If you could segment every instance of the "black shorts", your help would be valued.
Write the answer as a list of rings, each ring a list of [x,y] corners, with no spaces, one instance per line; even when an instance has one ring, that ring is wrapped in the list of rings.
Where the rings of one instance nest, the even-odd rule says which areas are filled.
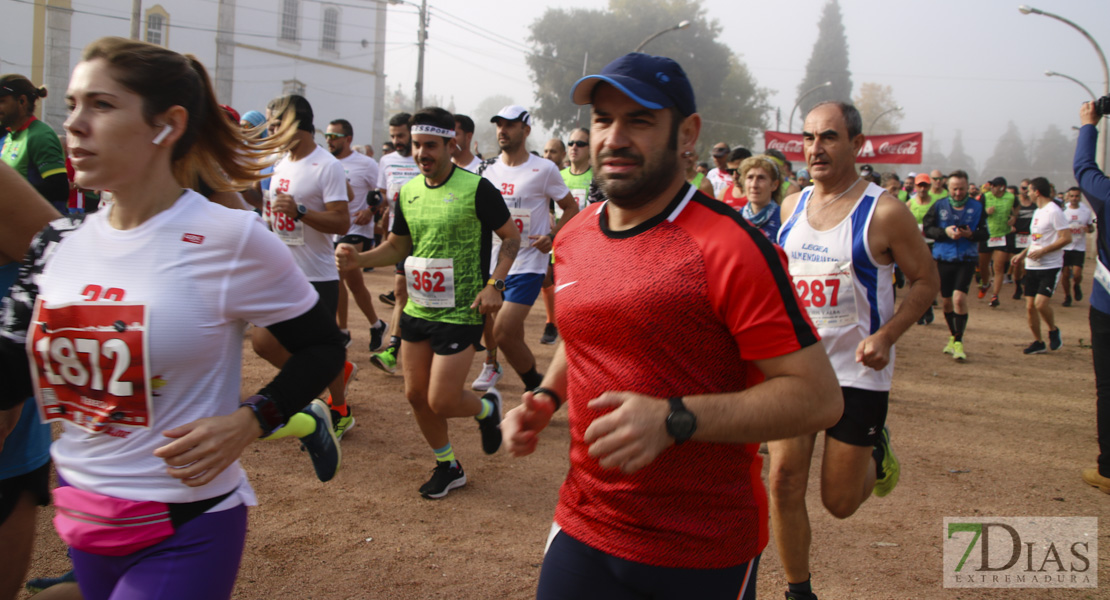
[[[564,531],[558,531],[552,540],[544,556],[536,594],[537,600],[550,600],[572,598],[579,600],[635,600],[649,598],[672,600],[695,598],[707,600],[754,600],[756,596],[756,583],[760,554],[744,564],[730,567],[702,569],[663,567],[625,560],[593,548],[573,538]]]
[[[940,293],[942,298],[952,298],[954,291],[960,291],[966,294],[969,290],[977,265],[972,262],[959,262],[937,261],[937,267],[940,278]]]
[[[332,314],[336,312],[338,307],[339,280],[330,281],[310,282],[311,284],[318,293],[323,306]]]
[[[1013,243],[1012,234],[1009,235],[1005,236],[1006,242],[1005,246],[991,247],[988,246],[989,240],[983,240],[979,242],[979,254],[993,254],[994,251],[1000,251],[1009,253]]]
[[[1053,269],[1026,270],[1022,283],[1025,297],[1031,297],[1039,295],[1051,297],[1056,287],[1061,268],[1051,268]]]
[[[844,404],[844,412],[840,420],[832,427],[826,430],[826,435],[849,445],[865,447],[874,446],[879,442],[887,414],[889,401],[889,391],[877,391],[848,387],[841,387]]]
[[[461,352],[472,345],[478,350],[484,349],[481,343],[484,325],[466,325],[437,322],[402,314],[401,323],[401,340],[407,342],[418,342],[429,341],[435,354],[444,356],[451,355]]]
[[[373,239],[360,235],[345,235],[335,242],[335,246],[342,244],[348,244],[353,245],[359,248],[359,252],[366,252],[373,248]]]
[[[47,506],[50,501],[49,478],[51,462],[49,460],[40,467],[27,473],[6,479],[0,481],[0,524],[4,523],[11,514],[22,495],[25,491],[30,493],[34,502],[38,506]]]
[[[1066,267],[1083,267],[1085,259],[1085,251],[1069,250],[1064,251],[1063,265]]]

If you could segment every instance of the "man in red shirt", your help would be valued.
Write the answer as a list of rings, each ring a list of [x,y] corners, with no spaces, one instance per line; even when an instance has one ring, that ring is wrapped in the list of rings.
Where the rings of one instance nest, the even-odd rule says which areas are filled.
[[[654,598],[754,599],[756,568],[768,538],[767,496],[760,478],[759,442],[814,432],[834,424],[843,411],[836,379],[812,325],[794,293],[782,251],[727,206],[698,192],[685,181],[681,158],[693,152],[701,126],[690,85],[681,67],[670,59],[633,52],[576,83],[572,96],[577,104],[592,104],[591,149],[597,179],[609,201],[592,205],[559,232],[556,241],[556,309],[563,339],[540,387],[523,394],[523,404],[507,414],[502,426],[509,451],[518,457],[530,453],[564,397],[567,401],[571,434],[570,468],[562,489],[538,587],[538,599],[633,598],[650,592]],[[689,337],[665,339],[643,325],[675,318],[675,299]]]

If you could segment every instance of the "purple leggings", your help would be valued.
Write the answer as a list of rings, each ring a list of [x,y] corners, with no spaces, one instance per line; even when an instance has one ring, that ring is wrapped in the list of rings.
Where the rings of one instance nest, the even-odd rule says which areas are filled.
[[[186,600],[231,598],[245,543],[248,510],[244,504],[228,510],[203,514],[187,522],[166,540],[130,555],[117,557],[91,554],[70,548],[70,552],[81,592],[85,600]]]

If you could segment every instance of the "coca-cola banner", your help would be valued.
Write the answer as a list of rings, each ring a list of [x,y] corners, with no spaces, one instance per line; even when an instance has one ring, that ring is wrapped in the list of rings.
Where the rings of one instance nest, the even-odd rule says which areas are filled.
[[[857,156],[857,161],[861,163],[908,164],[920,164],[922,160],[922,132],[866,136],[864,144]],[[765,148],[782,151],[788,160],[804,162],[802,135],[775,131],[765,131]]]

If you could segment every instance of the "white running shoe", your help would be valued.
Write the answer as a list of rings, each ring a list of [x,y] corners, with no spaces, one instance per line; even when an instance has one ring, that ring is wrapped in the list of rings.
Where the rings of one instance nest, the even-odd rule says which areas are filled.
[[[496,364],[484,363],[481,372],[472,384],[472,389],[480,391],[487,391],[501,379],[503,373],[500,365]]]

